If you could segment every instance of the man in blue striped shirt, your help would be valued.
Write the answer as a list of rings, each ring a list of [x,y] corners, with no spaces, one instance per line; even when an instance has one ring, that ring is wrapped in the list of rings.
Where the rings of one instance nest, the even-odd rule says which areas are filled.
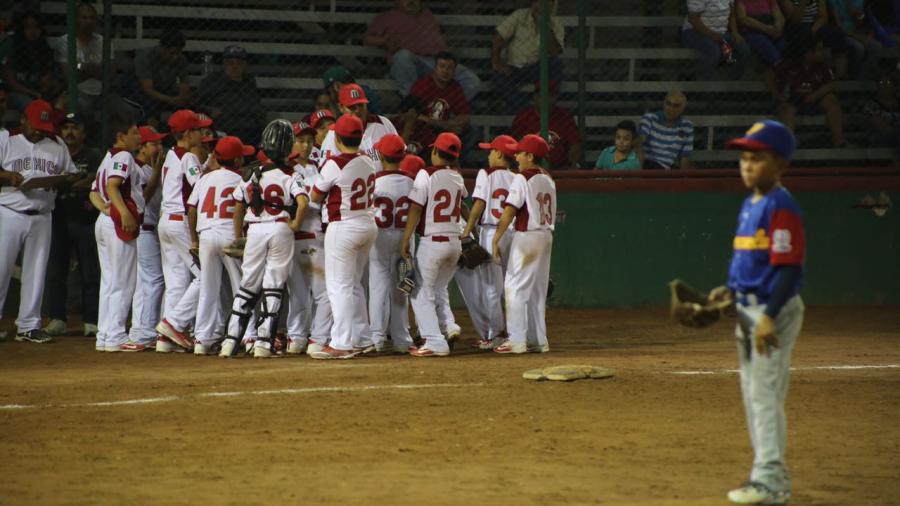
[[[691,168],[690,157],[693,150],[694,136],[694,127],[692,122],[682,117],[686,107],[687,100],[685,95],[679,91],[671,91],[666,95],[663,111],[648,112],[642,117],[639,128],[639,136],[638,153],[645,169],[660,169],[664,170],[681,169],[686,170]]]

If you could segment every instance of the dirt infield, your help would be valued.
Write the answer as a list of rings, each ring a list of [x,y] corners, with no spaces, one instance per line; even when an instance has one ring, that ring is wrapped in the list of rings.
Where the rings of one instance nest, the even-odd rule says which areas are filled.
[[[745,479],[752,459],[739,396],[735,350],[728,324],[697,332],[671,326],[663,309],[637,310],[554,310],[549,314],[551,354],[505,357],[465,349],[444,360],[386,356],[336,363],[297,358],[259,360],[153,354],[103,354],[92,351],[92,339],[69,337],[49,345],[0,342],[0,504],[160,504],[535,505],[590,504],[595,505],[698,506],[727,504],[725,492]],[[794,505],[900,505],[900,311],[896,308],[812,308],[795,352],[789,402],[789,464],[794,476]],[[565,363],[587,363],[615,368],[616,378],[563,384],[527,382],[520,377],[525,369]],[[11,330],[8,319],[0,329]]]

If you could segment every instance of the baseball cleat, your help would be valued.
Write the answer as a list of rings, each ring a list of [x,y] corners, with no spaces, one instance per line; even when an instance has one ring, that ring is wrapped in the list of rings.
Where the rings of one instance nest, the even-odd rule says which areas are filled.
[[[222,341],[218,356],[224,358],[229,358],[233,356],[235,351],[238,347],[238,343],[237,339],[231,338],[227,338]]]
[[[537,343],[533,345],[527,345],[527,353],[546,353],[550,351],[549,344],[538,345]]]
[[[378,351],[374,344],[363,345],[358,347],[354,347],[354,353],[361,355],[365,355],[375,353]]]
[[[175,344],[187,350],[192,349],[193,347],[193,343],[190,337],[186,334],[178,330],[165,319],[163,319],[156,327],[156,331],[168,338]]]
[[[310,341],[307,346],[305,353],[310,356],[316,353],[320,353],[324,350],[325,346],[316,342]]]
[[[321,351],[310,354],[311,358],[323,360],[340,359],[353,359],[358,353],[354,350],[338,350],[326,345]]]
[[[106,351],[105,350],[105,340],[101,338],[98,337],[95,342],[95,351],[102,352]]]
[[[21,342],[26,341],[41,344],[49,343],[53,342],[53,338],[42,329],[35,329],[25,332],[17,333],[15,340]]]
[[[51,336],[59,336],[65,334],[67,331],[67,326],[66,321],[58,319],[52,319],[42,330]]]
[[[525,353],[528,351],[526,343],[514,343],[510,340],[506,339],[500,345],[493,348],[493,352],[501,354],[520,354]]]
[[[443,351],[439,352],[434,350],[430,348],[426,345],[421,347],[413,347],[409,349],[409,354],[416,357],[427,357],[446,356],[450,356],[450,351]]]
[[[763,484],[755,482],[748,482],[739,488],[729,491],[727,497],[732,503],[750,505],[782,505],[786,504],[791,495],[790,492],[784,491],[776,492],[771,490]]]
[[[111,350],[107,347],[106,351],[131,352],[141,352],[147,350],[147,347],[142,344],[133,342],[134,341],[129,341],[115,347],[115,350]]]
[[[217,355],[219,351],[219,348],[216,342],[205,344],[198,341],[194,343],[193,352],[194,355],[208,356],[213,355]]]
[[[301,355],[305,353],[309,342],[307,339],[290,339],[287,346],[286,353],[290,355]]]
[[[276,355],[272,348],[271,343],[265,340],[257,339],[253,347],[253,358],[270,358]]]
[[[155,351],[159,353],[183,353],[187,350],[175,344],[165,336],[157,336]]]
[[[492,350],[494,347],[494,343],[492,339],[479,339],[474,340],[472,344],[472,348],[483,350]]]
[[[95,324],[86,323],[83,327],[84,335],[86,337],[96,336],[98,331],[97,325]]]

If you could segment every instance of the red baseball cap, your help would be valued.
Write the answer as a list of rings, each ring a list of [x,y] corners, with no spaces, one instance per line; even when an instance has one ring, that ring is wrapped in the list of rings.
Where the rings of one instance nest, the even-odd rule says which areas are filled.
[[[164,133],[160,133],[153,127],[148,125],[139,127],[140,137],[140,142],[142,145],[150,142],[154,142],[159,141],[166,137],[169,135]]]
[[[334,130],[336,135],[349,138],[362,138],[364,130],[364,127],[361,120],[356,116],[352,114],[344,114],[329,128]]]
[[[346,107],[369,102],[363,89],[360,85],[353,83],[347,84],[341,87],[339,95],[339,103]]]
[[[299,121],[293,124],[294,135],[299,136],[305,133],[310,133],[314,135],[316,134],[316,129],[309,124],[303,121]]]
[[[52,105],[45,100],[37,99],[29,103],[25,110],[25,116],[30,126],[36,130],[52,135],[56,133],[56,127],[54,121],[54,110]]]
[[[407,154],[401,162],[399,166],[400,171],[405,173],[415,178],[418,172],[426,166],[425,161],[417,155]]]
[[[336,119],[334,113],[329,109],[324,109],[322,110],[314,111],[310,116],[310,126],[313,128],[318,128],[321,121],[327,120],[331,120],[332,122]]]
[[[124,241],[130,241],[137,238],[141,230],[140,226],[143,220],[142,215],[138,213],[137,207],[133,200],[129,199],[124,199],[124,202],[129,211],[137,221],[139,226],[133,232],[127,232],[122,228],[121,221],[121,216],[116,205],[110,205],[110,216],[114,224],[114,228],[117,236]]]
[[[382,137],[373,147],[380,153],[385,156],[393,158],[400,158],[405,154],[407,146],[401,136],[394,134],[390,134]]]
[[[438,135],[434,143],[431,145],[440,151],[451,154],[457,157],[461,156],[461,140],[455,133],[445,132]]]
[[[532,154],[537,158],[544,158],[548,155],[550,150],[547,141],[538,135],[530,134],[525,136],[517,143],[509,144],[507,148],[516,153],[523,152]]]
[[[212,125],[212,120],[208,117],[204,115],[202,116],[189,109],[183,109],[174,112],[169,118],[168,123],[170,129],[172,133],[181,133],[189,130],[208,127]]]
[[[498,150],[505,156],[514,157],[516,152],[508,147],[512,144],[516,144],[516,139],[508,135],[498,135],[491,143],[478,143],[478,148],[485,150]]]
[[[232,136],[227,136],[218,140],[214,151],[216,159],[220,161],[226,161],[233,160],[254,154],[256,149],[252,146],[244,145],[238,137]]]

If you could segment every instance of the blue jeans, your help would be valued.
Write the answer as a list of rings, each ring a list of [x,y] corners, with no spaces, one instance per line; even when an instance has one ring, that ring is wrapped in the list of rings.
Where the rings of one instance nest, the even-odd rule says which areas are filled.
[[[701,58],[698,62],[698,72],[701,80],[710,80],[714,78],[716,69],[722,61],[721,45],[708,37],[691,29],[684,29],[681,33],[681,43],[684,47],[696,50],[702,54]],[[734,64],[729,66],[729,77],[736,80],[742,76],[750,53],[749,47],[745,44],[736,44],[730,33],[725,33],[724,37],[732,46],[732,53],[735,60]]]
[[[771,67],[781,61],[784,48],[784,39],[774,40],[764,33],[753,30],[742,31],[741,34],[752,51],[766,66]]]
[[[400,49],[394,54],[390,72],[392,79],[397,83],[401,96],[407,96],[413,85],[419,78],[432,72],[435,66],[435,59],[431,56],[421,56],[405,49]],[[475,73],[463,65],[458,63],[454,77],[463,89],[466,99],[470,104],[480,90],[481,80]]]
[[[512,67],[512,71],[509,75],[499,72],[493,72],[492,77],[493,88],[497,94],[502,94],[509,107],[508,113],[514,114],[531,104],[532,93],[523,93],[520,88],[525,84],[533,84],[540,79],[540,63],[537,62],[523,67]],[[558,56],[554,56],[549,59],[549,80],[560,84],[563,79],[563,66],[562,61]]]

